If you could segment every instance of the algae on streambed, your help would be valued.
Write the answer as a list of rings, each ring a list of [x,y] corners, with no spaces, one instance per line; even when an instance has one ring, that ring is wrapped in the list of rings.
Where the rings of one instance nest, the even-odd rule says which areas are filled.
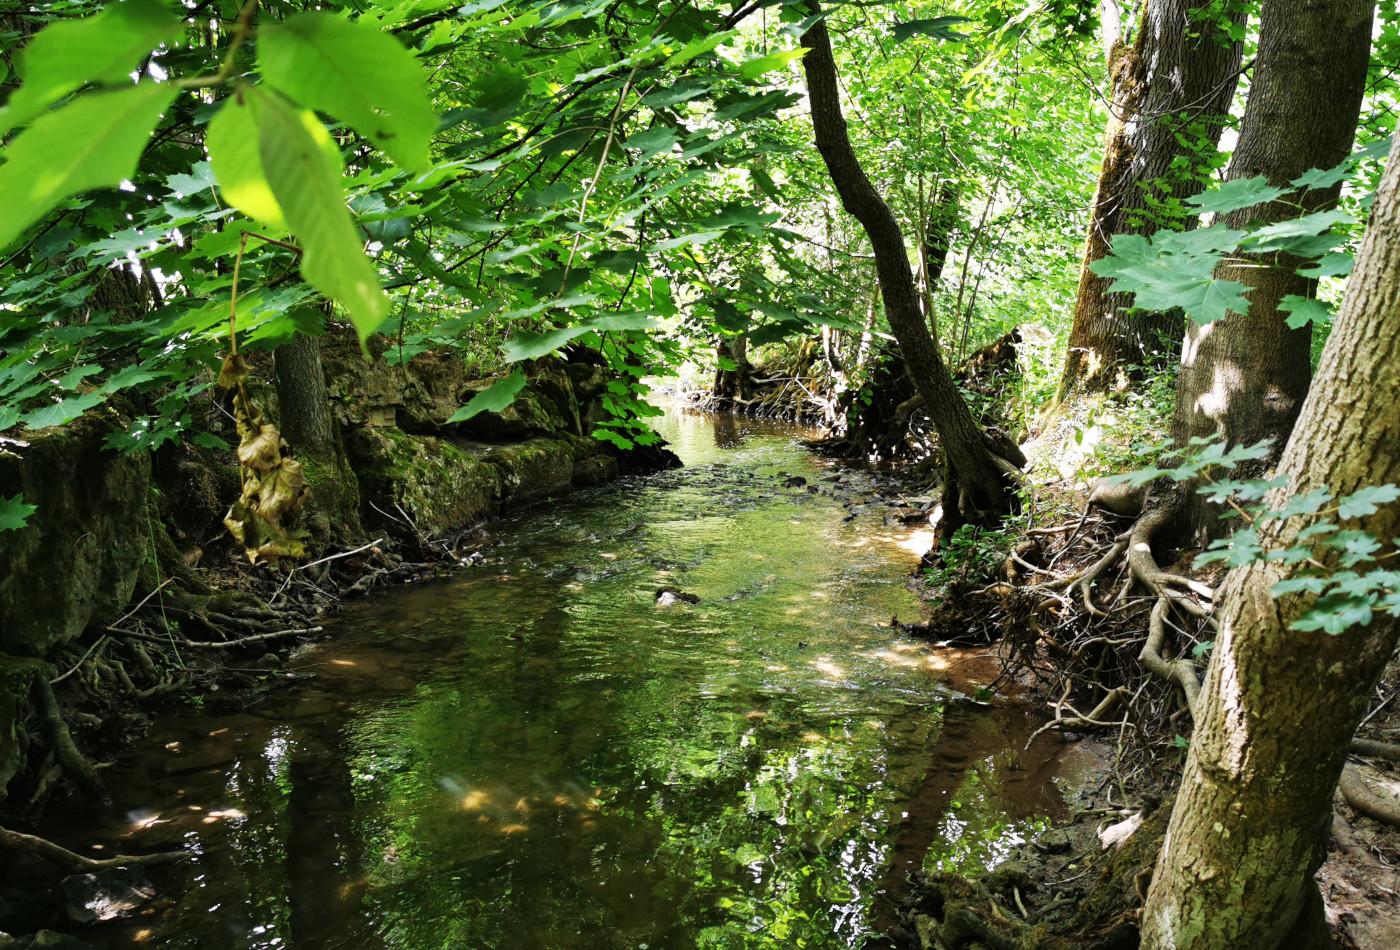
[[[242,713],[172,713],[105,775],[117,802],[102,815],[53,808],[45,832],[73,847],[129,851],[183,846],[194,856],[181,866],[151,870],[158,896],[141,913],[86,928],[82,939],[117,947],[138,939],[161,947],[603,947],[876,946],[892,924],[906,873],[929,861],[988,865],[1063,809],[1056,785],[1074,764],[1048,736],[1022,751],[1035,715],[1012,702],[976,702],[967,695],[996,671],[977,651],[940,651],[902,637],[889,621],[921,610],[906,582],[919,554],[919,529],[870,511],[851,520],[841,502],[877,493],[870,474],[824,464],[797,447],[792,427],[677,414],[661,423],[688,468],[587,490],[501,521],[483,560],[454,579],[399,590],[355,605],[333,622],[333,636],[288,665],[318,674],[306,684],[270,694]],[[662,586],[697,595],[698,603],[656,604]]]

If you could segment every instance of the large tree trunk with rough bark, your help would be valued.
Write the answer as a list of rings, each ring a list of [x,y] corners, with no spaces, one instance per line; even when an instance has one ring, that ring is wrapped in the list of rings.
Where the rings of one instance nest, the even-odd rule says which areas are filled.
[[[332,412],[321,355],[321,343],[319,337],[298,334],[274,350],[275,371],[281,434],[298,456],[311,489],[309,524],[316,538],[331,541],[349,540],[360,535],[358,482],[345,455],[338,427]]]
[[[1241,131],[1227,177],[1233,179],[1265,176],[1272,185],[1284,186],[1310,168],[1332,168],[1347,157],[1353,144],[1368,67],[1374,0],[1267,0],[1262,7],[1259,48]],[[1263,257],[1240,254],[1221,268],[1217,276],[1246,284],[1250,312],[1186,330],[1173,433],[1182,445],[1192,437],[1220,436],[1231,445],[1274,439],[1276,449],[1266,465],[1275,462],[1292,428],[1310,381],[1311,327],[1289,329],[1277,305],[1285,295],[1312,296],[1316,283],[1296,274],[1300,261],[1285,255]],[[1240,210],[1225,217],[1228,227],[1281,220],[1328,207],[1336,201],[1340,186],[1292,193],[1280,201]],[[1196,495],[1187,510],[1188,533],[1202,539],[1220,533],[1213,510]]]
[[[1179,313],[1129,312],[1130,295],[1107,293],[1110,281],[1093,273],[1090,266],[1108,254],[1110,238],[1119,233],[1145,233],[1161,227],[1194,227],[1195,215],[1182,215],[1180,201],[1200,192],[1205,185],[1193,169],[1177,166],[1217,147],[1239,76],[1241,48],[1208,21],[1193,20],[1191,0],[1146,0],[1131,46],[1108,36],[1112,96],[1103,163],[1093,204],[1061,388],[1062,401],[1082,392],[1102,391],[1118,382],[1126,367],[1145,363],[1176,346],[1184,329]],[[1234,22],[1243,23],[1244,12],[1236,12]]]
[[[820,19],[805,33],[801,44],[809,50],[803,59],[816,143],[844,208],[860,222],[871,242],[886,316],[912,380],[939,435],[945,456],[944,529],[966,522],[990,523],[1009,511],[1014,498],[1006,480],[1017,467],[992,451],[941,358],[923,316],[902,231],[891,210],[866,175],[852,148],[840,103],[834,57],[826,24]],[[808,0],[807,9],[814,14],[822,12],[818,0]]]
[[[1295,946],[1299,917],[1312,899],[1313,875],[1321,861],[1333,797],[1349,744],[1383,667],[1394,652],[1400,625],[1387,615],[1336,636],[1288,629],[1309,605],[1303,594],[1274,598],[1269,590],[1289,570],[1275,562],[1261,562],[1232,571],[1219,596],[1221,629],[1201,698],[1183,780],[1142,918],[1144,947],[1148,950],[1263,950]],[[1369,485],[1400,483],[1400,149],[1394,149],[1335,329],[1279,467],[1287,484],[1272,501],[1324,488],[1339,496]],[[1388,540],[1400,533],[1400,504],[1390,504],[1347,525]],[[1270,524],[1264,544],[1268,550],[1293,546],[1300,526],[1294,521]]]

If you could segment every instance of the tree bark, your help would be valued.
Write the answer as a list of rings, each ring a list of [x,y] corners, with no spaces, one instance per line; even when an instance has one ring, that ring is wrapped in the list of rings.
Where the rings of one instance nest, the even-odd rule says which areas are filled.
[[[1181,787],[1142,916],[1144,949],[1215,950],[1293,946],[1294,928],[1313,891],[1312,876],[1321,862],[1332,799],[1351,739],[1384,666],[1395,650],[1400,624],[1387,615],[1336,636],[1287,629],[1309,604],[1300,594],[1274,599],[1269,590],[1287,569],[1272,561],[1234,569],[1223,584],[1218,642],[1206,680]],[[1400,160],[1400,149],[1393,149],[1354,274],[1313,386],[1279,464],[1287,486],[1271,499],[1275,511],[1284,498],[1324,487],[1340,497],[1364,486],[1400,482]],[[1349,525],[1385,540],[1400,534],[1400,505],[1389,504]],[[1296,543],[1298,524],[1272,522],[1265,548],[1282,549]]]
[[[299,333],[274,350],[275,373],[278,395],[280,428],[283,436],[297,453],[323,458],[331,457],[336,453],[337,439],[321,357],[319,338]]]
[[[750,384],[751,366],[747,357],[747,335],[732,336],[721,336],[717,345],[717,356],[719,360],[731,360],[735,365],[735,369],[725,369],[721,364],[717,370],[714,385],[714,395],[720,408],[732,409],[750,397]]]
[[[273,351],[278,396],[279,426],[283,437],[296,453],[312,491],[308,514],[308,524],[314,536],[327,541],[344,541],[360,537],[363,533],[359,517],[360,498],[357,480],[345,454],[338,427],[332,412],[321,356],[321,343],[318,337],[298,333]]]
[[[994,455],[945,366],[922,315],[904,237],[897,220],[860,165],[852,147],[840,103],[834,58],[825,20],[819,20],[805,32],[802,42],[809,51],[803,58],[816,143],[844,208],[860,222],[871,242],[886,316],[912,379],[939,436],[947,460],[944,488],[944,528],[970,521],[982,523],[996,520],[1011,508],[1012,494],[1007,491],[1006,471],[1015,467]],[[820,15],[819,0],[808,0],[807,10]]]
[[[1232,179],[1262,176],[1281,187],[1311,168],[1333,168],[1351,152],[1367,73],[1374,0],[1266,0],[1262,8],[1258,55],[1241,130],[1227,176]],[[1311,379],[1311,328],[1289,329],[1277,304],[1286,294],[1312,296],[1316,283],[1296,274],[1300,261],[1285,255],[1259,256],[1237,255],[1216,274],[1249,286],[1250,313],[1186,329],[1173,430],[1179,444],[1193,437],[1221,436],[1231,446],[1273,439],[1276,447],[1266,466],[1277,460],[1296,418]],[[1340,186],[1287,195],[1284,200],[1234,212],[1224,219],[1229,228],[1296,217],[1300,203],[1309,213],[1335,204]],[[1219,534],[1212,509],[1194,494],[1188,506],[1189,533],[1199,539]]]
[[[1164,349],[1158,340],[1166,339],[1168,351],[1179,341],[1184,327],[1179,313],[1129,312],[1130,296],[1108,294],[1109,281],[1093,273],[1089,266],[1108,254],[1110,237],[1122,233],[1144,233],[1160,226],[1195,227],[1194,214],[1167,221],[1152,210],[1152,199],[1179,202],[1203,190],[1201,177],[1175,167],[1199,150],[1216,149],[1240,72],[1241,47],[1207,22],[1193,20],[1191,0],[1146,0],[1131,47],[1118,39],[1108,57],[1113,93],[1103,163],[1093,204],[1060,393],[1062,401],[1084,392],[1102,391],[1118,383],[1126,366],[1142,365]],[[1244,12],[1236,12],[1234,22],[1243,24]]]

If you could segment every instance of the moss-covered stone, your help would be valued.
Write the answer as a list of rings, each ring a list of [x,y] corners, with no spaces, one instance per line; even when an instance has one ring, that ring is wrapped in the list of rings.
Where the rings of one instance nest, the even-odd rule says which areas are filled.
[[[111,411],[91,414],[64,427],[27,433],[28,445],[0,454],[0,496],[22,495],[26,502],[39,506],[25,528],[0,533],[0,650],[18,655],[43,656],[56,646],[77,636],[90,623],[112,620],[119,615],[133,593],[142,561],[150,548],[145,503],[151,488],[151,466],[148,454],[121,455],[103,448],[103,441],[119,424]]]
[[[598,454],[584,459],[576,460],[574,464],[572,481],[575,486],[583,487],[603,484],[618,477],[620,470],[619,464],[615,458],[606,454]]]
[[[507,503],[516,504],[564,491],[572,484],[574,467],[573,447],[567,439],[533,439],[514,444],[493,446],[482,458],[500,472],[502,500]]]
[[[461,529],[497,511],[502,492],[502,479],[496,467],[446,441],[430,436],[415,436],[390,427],[354,430],[347,440],[347,450],[360,482],[366,503],[363,515],[368,523],[392,525],[400,506],[419,531],[430,537]],[[376,511],[371,503],[384,511]]]

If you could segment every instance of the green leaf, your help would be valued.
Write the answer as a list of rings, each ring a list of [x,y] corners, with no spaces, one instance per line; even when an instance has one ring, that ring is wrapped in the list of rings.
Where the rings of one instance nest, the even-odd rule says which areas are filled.
[[[351,21],[330,13],[310,12],[292,16],[281,25],[261,27],[257,43],[259,66],[268,83],[303,104],[344,120],[406,169],[423,172],[431,165],[430,144],[439,122],[424,85],[422,70],[415,57],[392,37],[367,22]]]
[[[956,32],[952,27],[964,23],[972,22],[969,18],[961,16],[940,16],[926,19],[918,19],[896,24],[893,29],[893,34],[896,41],[902,42],[916,35],[928,35],[946,41],[958,41],[966,38],[964,34]]]
[[[525,384],[525,377],[519,369],[515,369],[507,376],[495,382],[477,394],[447,420],[448,424],[465,421],[483,412],[500,412],[509,406]]]
[[[6,162],[0,169],[0,249],[9,246],[32,224],[65,199],[90,189],[116,186],[132,176],[154,126],[177,93],[174,85],[144,82],[123,90],[82,96],[59,109],[43,115],[5,147]]]
[[[803,56],[809,51],[805,48],[800,47],[795,49],[776,52],[744,63],[739,69],[739,76],[746,80],[752,80],[771,72],[782,69]]]
[[[1374,514],[1379,510],[1379,506],[1400,500],[1400,490],[1394,483],[1376,486],[1367,486],[1341,499],[1339,504],[1338,517],[1342,519],[1350,519]]]
[[[20,419],[29,428],[38,429],[62,426],[80,417],[85,411],[102,403],[107,395],[99,390],[66,398],[28,413]]]
[[[1348,276],[1352,271],[1354,264],[1354,256],[1351,252],[1340,251],[1326,254],[1319,260],[1307,266],[1298,269],[1298,273],[1303,276],[1314,279],[1336,276]]]
[[[1373,605],[1370,599],[1330,595],[1319,598],[1315,607],[1289,625],[1291,629],[1307,632],[1321,631],[1331,635],[1339,635],[1354,626],[1368,625],[1372,617]]]
[[[26,526],[30,516],[37,510],[37,506],[24,503],[22,494],[17,494],[9,498],[0,497],[0,531],[18,530]]]
[[[1266,177],[1261,175],[1253,177],[1226,181],[1218,188],[1187,198],[1186,202],[1196,207],[1203,213],[1223,214],[1276,200],[1287,193],[1285,189],[1270,185]]]
[[[1344,211],[1331,210],[1318,212],[1264,226],[1253,232],[1245,239],[1244,244],[1252,250],[1260,252],[1272,252],[1285,251],[1302,256],[1314,256],[1340,243],[1344,238],[1333,230],[1337,225],[1352,222],[1352,216]]]
[[[1312,324],[1323,326],[1330,324],[1332,317],[1331,307],[1315,298],[1296,295],[1286,295],[1276,304],[1279,311],[1289,314],[1284,323],[1291,329],[1297,329]]]
[[[287,230],[285,217],[264,172],[260,150],[257,120],[251,101],[244,99],[252,93],[245,91],[227,99],[209,124],[206,136],[206,145],[220,192],[228,203],[250,217],[281,231]]]
[[[96,16],[52,23],[37,34],[23,51],[20,73],[23,83],[0,111],[0,136],[32,120],[46,108],[89,82],[120,84],[179,22],[164,2],[157,0],[128,0],[122,3],[109,4]]]
[[[210,163],[203,161],[194,164],[189,174],[179,173],[169,176],[166,180],[167,187],[171,190],[187,197],[196,195],[215,186],[215,178]]]
[[[389,300],[380,287],[375,267],[363,252],[362,241],[347,210],[340,182],[339,158],[329,134],[311,112],[294,108],[276,94],[255,87],[245,89],[225,105],[216,119],[230,113],[224,132],[248,129],[250,117],[257,145],[256,163],[246,147],[222,137],[210,144],[212,162],[227,197],[248,214],[253,210],[239,200],[254,199],[254,207],[265,213],[275,208],[284,217],[286,226],[302,245],[301,273],[308,283],[346,308],[362,342],[382,324],[389,311]],[[230,193],[223,184],[225,172],[231,175],[235,189]]]

